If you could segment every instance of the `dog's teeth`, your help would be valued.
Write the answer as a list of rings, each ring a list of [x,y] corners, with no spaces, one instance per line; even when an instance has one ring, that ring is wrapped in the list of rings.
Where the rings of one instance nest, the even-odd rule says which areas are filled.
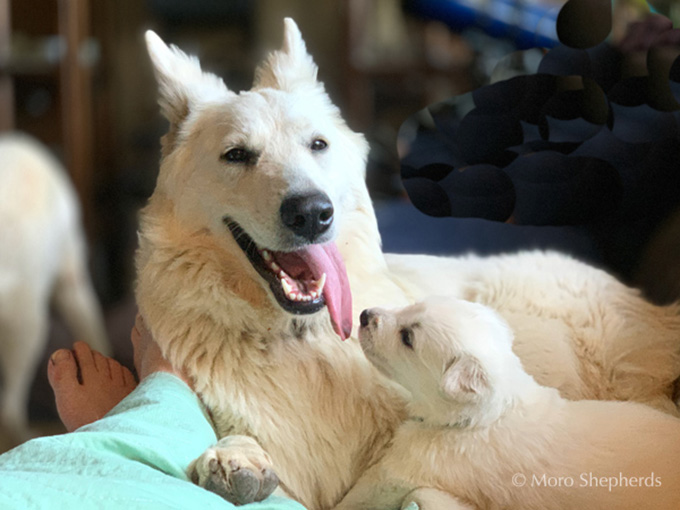
[[[323,273],[321,277],[318,281],[316,287],[317,287],[316,291],[318,296],[322,293],[326,280],[326,273]]]
[[[319,297],[320,295],[326,280],[326,275],[325,272],[317,282],[306,282],[305,285],[307,292],[301,290],[290,281],[288,275],[281,269],[278,274],[284,293],[289,300],[301,302],[309,302]],[[313,289],[307,288],[312,285],[316,288]]]
[[[283,289],[286,296],[291,297],[293,296],[292,291],[293,290],[291,285],[290,285],[286,279],[282,278],[281,280],[281,284]]]
[[[282,270],[281,269],[279,265],[275,262],[273,261],[269,263],[271,268],[274,272],[278,272]]]
[[[264,260],[268,262],[271,261],[272,257],[271,253],[266,250],[262,250],[261,253],[262,256]]]

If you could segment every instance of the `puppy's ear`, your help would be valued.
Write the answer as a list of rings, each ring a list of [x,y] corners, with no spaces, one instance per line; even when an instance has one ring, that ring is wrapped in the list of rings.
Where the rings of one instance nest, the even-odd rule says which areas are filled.
[[[474,357],[468,355],[464,355],[451,362],[445,371],[440,382],[440,388],[444,395],[452,400],[456,400],[482,394],[490,388],[488,377],[481,363]]]
[[[284,18],[284,35],[282,48],[272,53],[265,62],[260,65],[256,71],[253,89],[262,88],[275,88],[281,90],[290,91],[302,86],[317,85],[317,73],[318,69],[312,58],[307,52],[305,43],[295,22],[290,18]]]
[[[217,100],[228,96],[229,92],[223,81],[212,73],[204,73],[201,68],[198,59],[187,55],[175,46],[168,47],[157,34],[150,30],[145,35],[147,49],[154,67],[154,71],[159,87],[159,103],[162,114],[170,121],[171,129],[180,125],[185,119],[192,108],[200,101]]]

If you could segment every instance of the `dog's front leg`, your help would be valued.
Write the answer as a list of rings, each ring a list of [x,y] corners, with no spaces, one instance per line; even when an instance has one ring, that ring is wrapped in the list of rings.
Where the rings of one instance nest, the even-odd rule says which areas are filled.
[[[272,462],[270,457],[255,440],[247,436],[237,435],[231,435],[223,438],[205,452],[189,466],[188,475],[193,482],[206,489],[219,495],[236,506],[263,500],[269,496],[278,486],[279,480],[273,468]]]
[[[402,504],[401,510],[477,510],[476,507],[467,504],[450,494],[433,488],[420,488],[412,491],[404,500]]]

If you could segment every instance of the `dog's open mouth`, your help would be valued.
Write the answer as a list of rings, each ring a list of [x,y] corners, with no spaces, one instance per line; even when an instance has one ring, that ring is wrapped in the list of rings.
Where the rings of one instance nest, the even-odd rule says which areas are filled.
[[[334,243],[328,243],[321,245],[309,245],[302,249],[290,252],[278,252],[258,247],[252,238],[233,220],[225,218],[225,222],[237,243],[259,274],[268,284],[279,305],[287,312],[298,315],[315,313],[327,305],[334,330],[344,340],[350,336],[352,324],[351,294],[344,263]]]

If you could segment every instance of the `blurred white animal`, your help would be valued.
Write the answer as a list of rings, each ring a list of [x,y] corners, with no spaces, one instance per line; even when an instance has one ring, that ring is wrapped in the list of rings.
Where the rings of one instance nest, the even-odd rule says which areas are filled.
[[[79,204],[62,165],[39,143],[25,135],[5,134],[0,137],[0,367],[2,374],[0,424],[10,444],[29,438],[27,407],[30,387],[47,339],[50,300],[54,297],[54,303],[77,339],[85,340],[94,348],[105,354],[111,353],[103,323],[101,310],[90,281],[86,264],[86,245],[80,222]]]
[[[603,509],[677,509],[680,504],[680,419],[635,402],[567,401],[555,389],[541,386],[525,372],[512,348],[513,334],[505,321],[492,309],[480,304],[449,298],[434,297],[396,311],[369,309],[361,314],[360,343],[367,357],[381,372],[408,390],[410,419],[400,427],[382,459],[372,466],[335,510],[389,510],[409,501],[408,493],[425,486],[457,496],[461,502],[425,506],[429,509],[449,510],[467,508],[521,510]]]

